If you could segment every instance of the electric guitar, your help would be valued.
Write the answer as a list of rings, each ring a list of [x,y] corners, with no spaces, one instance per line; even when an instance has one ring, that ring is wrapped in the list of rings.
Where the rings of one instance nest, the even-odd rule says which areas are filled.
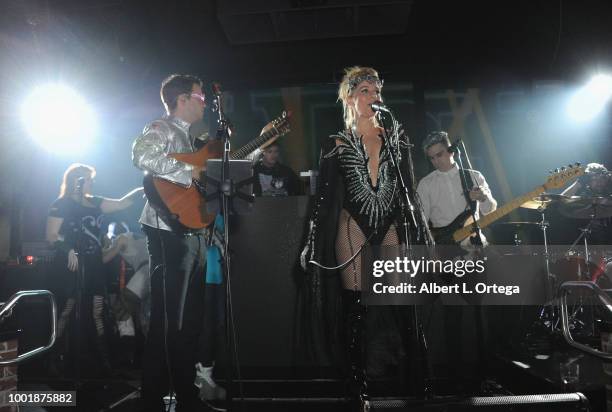
[[[576,163],[576,165],[558,169],[548,177],[546,183],[537,187],[533,190],[512,200],[489,214],[483,216],[474,223],[470,210],[463,211],[453,222],[446,226],[438,228],[432,228],[432,233],[437,243],[444,244],[460,243],[469,237],[476,236],[475,231],[477,227],[483,229],[521,206],[521,205],[548,190],[561,188],[566,185],[569,181],[584,174],[585,168]]]
[[[181,230],[197,230],[205,228],[214,221],[215,215],[207,213],[204,189],[203,185],[195,181],[188,187],[178,184],[150,174],[146,174],[143,180],[144,192],[150,204],[160,215],[163,220],[174,229]],[[284,112],[281,116],[268,123],[264,129],[269,129],[239,149],[229,154],[231,159],[243,159],[251,153],[258,149],[264,148],[290,131],[289,118],[291,114]],[[220,139],[207,143],[202,149],[189,153],[175,153],[167,155],[185,163],[204,168],[208,159],[222,158],[222,143]]]

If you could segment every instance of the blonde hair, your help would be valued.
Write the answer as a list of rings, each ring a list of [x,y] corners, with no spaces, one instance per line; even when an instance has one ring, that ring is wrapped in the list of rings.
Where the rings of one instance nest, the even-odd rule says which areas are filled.
[[[348,99],[353,93],[357,85],[363,81],[378,82],[382,88],[382,83],[379,78],[377,71],[375,69],[368,67],[353,66],[345,69],[345,73],[339,86],[338,93],[338,101],[341,101],[343,105],[343,116],[346,129],[350,129],[353,125],[355,121],[355,114],[352,108],[348,103]]]
[[[89,177],[93,179],[96,174],[96,170],[91,166],[79,163],[74,163],[68,167],[64,173],[61,186],[59,196],[61,198],[68,196],[74,193],[77,186],[77,182],[80,177]]]

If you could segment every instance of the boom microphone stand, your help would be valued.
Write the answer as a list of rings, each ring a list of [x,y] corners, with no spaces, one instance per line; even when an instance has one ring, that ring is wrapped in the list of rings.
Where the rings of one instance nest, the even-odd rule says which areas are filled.
[[[464,154],[469,168],[473,170],[464,142],[460,139],[455,146],[454,151],[457,155],[456,161],[459,165],[460,176],[462,180],[462,184],[465,189],[464,193],[468,204],[473,221],[472,225],[472,232],[477,235],[469,239],[470,241],[477,246],[483,246],[482,240],[481,236],[482,232],[476,217],[476,207],[474,206],[475,202],[471,201],[469,197],[469,190],[472,190],[468,186],[468,182],[467,171],[464,167],[462,153]],[[480,189],[478,182],[472,179],[475,186]],[[459,147],[459,142],[463,149],[463,153]]]
[[[229,120],[224,114],[221,86],[219,83],[213,83],[212,87],[215,98],[215,107],[212,109],[218,113],[218,125],[217,136],[222,139],[223,145],[223,151],[221,167],[221,178],[218,186],[221,197],[221,212],[223,219],[224,238],[223,243],[225,252],[223,259],[223,268],[226,282],[225,321],[228,362],[227,370],[226,409],[229,412],[232,404],[233,366],[232,346],[235,341],[232,334],[233,328],[233,318],[231,292],[231,273],[230,240],[229,232],[230,222],[230,206],[233,184],[230,178],[230,147],[231,149],[230,137],[232,132]],[[234,356],[238,357],[237,350]]]
[[[82,219],[79,219],[79,230],[77,238],[76,247],[75,251],[78,259],[78,267],[76,279],[76,288],[75,317],[75,332],[76,336],[74,360],[75,360],[74,371],[74,377],[76,390],[81,389],[82,385],[80,373],[81,338],[82,326],[82,313],[83,289],[85,277],[85,252],[83,242],[84,229]],[[84,197],[83,188],[85,177],[78,177],[76,191],[79,201],[82,206]]]
[[[469,238],[470,242],[479,248],[480,252],[484,246],[482,239],[482,232],[476,216],[478,201],[472,201],[469,197],[469,192],[471,189],[468,185],[469,180],[467,175],[468,171],[464,167],[462,155],[463,154],[470,170],[474,170],[473,168],[463,140],[460,139],[456,144],[454,150],[457,155],[456,161],[459,163],[460,178],[462,179],[462,185],[464,189],[464,193],[473,221],[471,225],[472,231],[476,235]],[[484,372],[482,364],[486,364],[486,360],[487,356],[485,347],[484,332],[484,323],[483,318],[485,314],[482,305],[477,305],[474,309],[475,313],[475,318],[478,350],[478,358],[480,364],[478,369],[481,381],[485,379],[486,372]],[[480,185],[476,179],[471,179],[473,185],[480,190]],[[459,143],[463,150],[463,153],[459,147]],[[480,358],[484,355],[485,359]]]
[[[409,215],[410,221],[417,235],[417,241],[423,234],[423,240],[427,246],[432,247],[435,245],[433,238],[425,219],[421,207],[416,208],[411,200],[410,194],[415,192],[414,187],[414,174],[412,168],[412,159],[411,150],[412,146],[408,141],[408,158],[412,185],[410,191],[404,180],[399,164],[398,157],[400,148],[398,143],[398,147],[393,147],[390,140],[385,123],[383,112],[388,113],[391,118],[392,126],[394,131],[398,124],[391,110],[387,109],[385,110],[375,110],[377,118],[380,123],[383,127],[382,142],[388,149],[393,167],[395,171],[400,187],[402,195],[404,220],[404,228],[403,228],[406,244],[406,249],[402,252],[412,258],[413,254],[412,244],[412,240],[409,233],[407,217],[405,214],[407,209]],[[415,303],[412,307],[414,329],[423,359],[422,369],[427,373],[424,382],[424,393],[427,398],[433,398],[434,394],[433,384],[433,372],[430,360],[426,338],[424,333],[423,326],[417,305]],[[417,214],[418,214],[421,225],[417,224]]]

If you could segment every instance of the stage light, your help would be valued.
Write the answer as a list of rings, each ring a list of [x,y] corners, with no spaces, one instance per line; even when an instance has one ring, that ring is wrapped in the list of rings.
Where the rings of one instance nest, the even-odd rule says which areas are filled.
[[[94,139],[97,127],[96,117],[94,112],[84,99],[74,90],[62,84],[48,84],[37,88],[25,99],[21,112],[21,119],[27,131],[31,137],[47,150],[56,153],[75,154],[85,152]]]
[[[578,91],[570,100],[567,108],[569,116],[576,121],[580,122],[584,122],[592,119],[603,110],[607,102],[612,95],[612,76],[599,74],[593,77],[589,83]]]

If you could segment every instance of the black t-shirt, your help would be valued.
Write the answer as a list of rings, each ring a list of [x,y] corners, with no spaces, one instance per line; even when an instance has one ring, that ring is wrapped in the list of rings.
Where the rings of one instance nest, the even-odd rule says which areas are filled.
[[[100,240],[100,230],[102,215],[100,207],[103,198],[97,197],[92,197],[88,198],[89,202],[93,204],[93,207],[86,207],[75,201],[69,197],[63,197],[54,201],[50,207],[49,216],[64,219],[60,228],[59,233],[68,247],[76,250],[82,223],[81,249],[81,253],[93,254],[101,252],[102,246]]]
[[[290,196],[299,194],[299,181],[294,171],[288,167],[279,163],[275,164],[273,167],[267,167],[260,161],[254,165],[254,174],[256,178],[253,188],[253,191],[256,196]]]

